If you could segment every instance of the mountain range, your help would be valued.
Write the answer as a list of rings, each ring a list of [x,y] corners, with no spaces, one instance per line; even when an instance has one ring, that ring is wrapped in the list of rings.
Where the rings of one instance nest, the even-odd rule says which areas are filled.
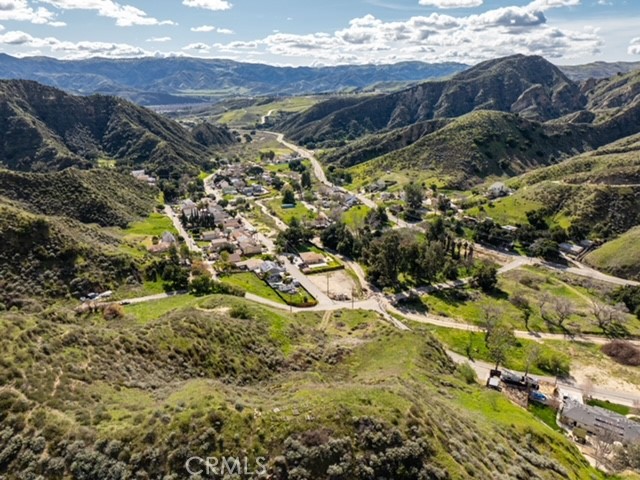
[[[124,97],[143,105],[179,104],[232,96],[291,95],[318,93],[332,93],[367,88],[380,84],[418,82],[426,79],[445,77],[466,69],[467,65],[456,63],[438,63],[406,62],[389,65],[340,66],[334,67],[280,67],[218,59],[202,59],[181,57],[169,58],[147,58],[115,60],[98,58],[83,60],[61,60],[45,57],[16,58],[0,53],[0,78],[33,80],[77,94],[88,94],[99,93]]]
[[[97,93],[120,96],[142,105],[160,105],[181,104],[241,96],[292,95],[349,92],[367,90],[397,88],[431,79],[445,78],[468,69],[468,65],[450,62],[440,63],[407,62],[377,65],[346,65],[331,67],[283,67],[218,59],[202,59],[185,57],[155,58],[62,60],[46,57],[32,57],[18,58],[0,53],[0,79],[28,79],[59,88],[71,93],[86,95]],[[591,78],[606,78],[639,68],[640,64],[620,62],[614,63],[598,62],[594,64],[560,67],[570,79],[579,81]]]
[[[348,103],[331,100],[318,104],[304,112],[286,117],[277,127],[293,140],[311,147],[324,148],[323,161],[343,168],[365,163],[369,173],[410,168],[429,170],[442,177],[448,177],[448,187],[466,188],[492,175],[516,175],[607,144],[640,131],[640,71],[605,79],[576,82],[567,77],[561,70],[541,57],[516,55],[482,63],[447,80],[426,82],[395,93],[373,96]]]

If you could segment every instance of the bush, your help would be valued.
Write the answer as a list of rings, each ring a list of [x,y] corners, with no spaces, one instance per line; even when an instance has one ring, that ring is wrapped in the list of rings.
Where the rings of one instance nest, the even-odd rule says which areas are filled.
[[[474,384],[477,380],[477,376],[475,371],[467,361],[457,366],[456,371],[459,377],[463,379],[467,384]]]
[[[103,312],[103,316],[105,320],[113,320],[121,318],[125,315],[123,307],[119,304],[110,304],[104,308]]]
[[[618,363],[630,366],[640,366],[640,348],[628,342],[620,340],[616,340],[603,346],[602,351]]]
[[[544,352],[538,359],[536,363],[537,367],[546,372],[555,375],[562,377],[568,376],[570,372],[570,359],[560,354],[549,352]]]

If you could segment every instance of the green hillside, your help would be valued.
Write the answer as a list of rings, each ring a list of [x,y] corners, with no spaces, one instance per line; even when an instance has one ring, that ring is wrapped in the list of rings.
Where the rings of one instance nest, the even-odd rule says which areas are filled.
[[[606,243],[585,257],[585,262],[597,269],[613,275],[634,280],[640,280],[640,227],[636,227],[623,234],[619,237]]]
[[[0,302],[4,308],[23,305],[37,298],[39,303],[45,304],[49,297],[77,296],[96,290],[103,291],[124,283],[130,278],[135,282],[140,280],[140,273],[132,258],[117,252],[121,239],[95,226],[83,224],[70,218],[35,215],[7,202],[0,201],[0,238],[4,239],[0,253]]]
[[[322,158],[326,161],[337,161],[340,166],[350,166],[346,163],[369,160],[356,170],[356,176],[364,175],[374,179],[387,170],[419,169],[429,171],[432,176],[445,178],[447,188],[465,189],[489,176],[513,176],[554,162],[573,151],[578,138],[590,137],[590,130],[586,127],[547,126],[512,114],[490,111],[477,111],[449,121],[445,126],[422,136],[408,146],[370,160],[362,154],[362,145],[367,142],[365,149],[380,150],[376,139],[364,140],[353,149],[354,153],[345,155],[343,150],[338,150]],[[384,136],[385,140],[401,135],[394,132]]]
[[[195,175],[199,172],[198,166],[208,160],[208,146],[198,142],[191,133],[175,122],[155,113],[118,98],[98,95],[87,97],[73,96],[56,89],[29,81],[14,80],[10,81],[2,80],[0,84],[0,158],[5,167],[12,170],[29,171],[55,171],[74,166],[85,169],[98,165],[102,159],[114,160],[117,166],[124,168],[144,168],[162,178],[178,178],[185,173]],[[234,142],[233,136],[227,131],[218,127],[210,127],[221,131],[217,141],[227,145]]]
[[[248,457],[251,466],[258,457],[266,457],[270,479],[418,479],[511,478],[570,479],[601,478],[570,443],[526,411],[512,405],[503,395],[464,382],[433,337],[426,331],[401,333],[384,324],[373,314],[355,311],[333,312],[324,331],[317,328],[322,314],[279,314],[235,298],[209,297],[141,323],[133,316],[107,323],[99,317],[74,318],[59,310],[38,316],[11,313],[0,316],[0,346],[4,351],[0,372],[4,387],[0,394],[3,429],[0,433],[0,462],[7,475],[44,475],[48,478],[186,478],[185,463],[190,457]]]
[[[126,227],[128,223],[141,216],[145,216],[153,209],[158,192],[155,188],[150,187],[129,175],[121,174],[111,170],[101,169],[86,171],[68,169],[61,172],[49,173],[24,173],[0,170],[0,196],[19,203],[28,210],[38,214],[70,217],[84,223],[96,223],[102,226],[113,226]]]

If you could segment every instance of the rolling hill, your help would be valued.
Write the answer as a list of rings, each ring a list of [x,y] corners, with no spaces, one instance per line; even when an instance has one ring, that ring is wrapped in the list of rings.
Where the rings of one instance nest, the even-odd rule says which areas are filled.
[[[429,332],[420,326],[413,332],[397,332],[372,313],[346,310],[329,317],[327,331],[317,328],[323,313],[290,314],[255,305],[238,298],[213,296],[200,299],[188,297],[160,301],[153,313],[143,315],[137,306],[126,307],[126,318],[107,322],[98,316],[74,317],[59,307],[44,315],[0,312],[0,378],[5,386],[0,392],[0,449],[3,472],[9,475],[45,475],[50,478],[184,478],[189,457],[246,457],[250,467],[262,456],[270,478],[317,480],[391,478],[395,480],[493,478],[581,479],[601,478],[568,440],[498,393],[467,383]],[[198,470],[197,459],[189,465]]]
[[[0,160],[5,168],[23,171],[56,171],[73,166],[84,169],[99,165],[101,161],[115,161],[116,166],[126,169],[144,168],[162,178],[178,178],[185,173],[197,175],[199,168],[209,157],[209,147],[215,144],[228,144],[235,141],[232,135],[223,128],[210,126],[206,127],[208,134],[196,131],[197,138],[178,124],[150,111],[118,98],[103,96],[79,97],[30,81],[0,81]]]

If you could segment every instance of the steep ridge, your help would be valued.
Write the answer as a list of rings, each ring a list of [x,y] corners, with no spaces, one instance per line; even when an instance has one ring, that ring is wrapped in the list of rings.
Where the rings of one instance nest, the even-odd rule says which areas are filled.
[[[0,161],[7,169],[27,171],[48,171],[59,170],[73,166],[85,169],[95,166],[102,160],[115,160],[117,165],[126,168],[145,168],[163,178],[176,178],[185,173],[198,173],[198,167],[207,157],[207,146],[196,141],[191,133],[176,123],[150,111],[118,98],[102,96],[83,97],[73,96],[56,89],[29,81],[0,81]],[[218,129],[219,134],[215,141],[222,144],[233,143],[233,136],[224,129]]]
[[[559,69],[541,57],[515,56],[484,62],[447,80],[424,83],[397,93],[374,97],[347,107],[320,104],[298,115],[284,121],[281,127],[290,138],[301,143],[328,146],[340,140],[349,140],[369,133],[402,127],[426,120],[457,117],[478,110],[492,110],[516,113],[530,120],[545,121],[584,109],[587,101],[577,85],[566,77]],[[317,114],[320,110],[327,113],[323,116]]]

